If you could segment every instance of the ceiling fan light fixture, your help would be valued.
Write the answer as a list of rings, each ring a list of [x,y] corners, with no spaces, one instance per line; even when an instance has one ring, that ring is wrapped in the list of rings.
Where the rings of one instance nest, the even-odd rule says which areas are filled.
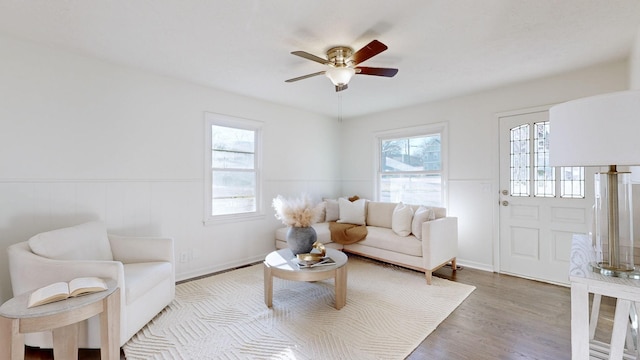
[[[350,47],[344,46],[338,46],[330,48],[326,53],[326,59],[303,51],[294,51],[290,53],[303,58],[326,66],[326,70],[305,75],[285,80],[285,82],[290,83],[324,74],[328,78],[329,78],[335,87],[336,92],[342,91],[348,89],[348,83],[355,74],[374,76],[390,77],[394,77],[399,69],[391,68],[365,67],[359,66],[359,64],[379,54],[387,49],[387,46],[377,40],[373,40],[356,52]]]
[[[331,67],[324,73],[332,82],[336,86],[340,86],[348,84],[350,80],[355,73],[355,69],[348,67]]]

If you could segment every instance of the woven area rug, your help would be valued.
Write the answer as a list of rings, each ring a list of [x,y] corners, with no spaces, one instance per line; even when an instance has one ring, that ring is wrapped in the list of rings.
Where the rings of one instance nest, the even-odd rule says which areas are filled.
[[[256,265],[177,285],[175,300],[123,347],[127,360],[142,359],[404,359],[476,288],[471,286],[433,277],[433,285],[427,286],[424,274],[351,256],[348,263],[347,303],[340,311],[334,308],[333,279],[311,283],[274,279],[273,309],[268,309],[264,302],[262,264]]]

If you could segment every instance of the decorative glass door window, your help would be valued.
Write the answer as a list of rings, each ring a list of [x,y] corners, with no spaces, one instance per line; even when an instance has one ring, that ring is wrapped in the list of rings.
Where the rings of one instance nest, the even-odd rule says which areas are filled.
[[[536,197],[556,197],[559,193],[561,198],[584,198],[584,167],[561,167],[555,168],[549,166],[549,121],[526,124],[510,129],[510,188],[511,196],[527,197],[532,195]],[[561,181],[556,181],[557,177]]]

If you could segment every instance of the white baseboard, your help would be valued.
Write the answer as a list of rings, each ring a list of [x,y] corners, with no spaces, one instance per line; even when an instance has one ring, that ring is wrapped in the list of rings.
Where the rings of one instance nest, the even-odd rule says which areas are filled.
[[[479,270],[491,272],[494,272],[493,265],[481,263],[479,263],[458,258],[456,260],[457,265],[460,266]]]
[[[218,272],[252,264],[263,261],[267,254],[265,254],[256,256],[249,258],[231,262],[229,262],[210,267],[206,267],[192,270],[178,274],[176,274],[176,281],[180,281],[187,280],[194,278],[211,274]]]

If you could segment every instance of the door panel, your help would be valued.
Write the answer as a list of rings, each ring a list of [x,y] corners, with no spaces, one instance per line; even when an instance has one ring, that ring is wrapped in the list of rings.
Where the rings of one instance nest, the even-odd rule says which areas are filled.
[[[593,170],[584,168],[584,198],[570,198],[562,197],[564,183],[560,183],[561,170],[567,170],[548,167],[548,139],[552,129],[543,126],[548,120],[548,111],[539,111],[515,115],[499,117],[500,141],[500,233],[499,260],[501,272],[556,283],[568,284],[568,270],[572,233],[587,233],[593,199]],[[571,179],[569,174],[564,178]]]
[[[539,240],[539,229],[512,226],[511,231],[511,256],[524,258],[533,260],[535,261],[539,259],[539,249],[540,245]]]

